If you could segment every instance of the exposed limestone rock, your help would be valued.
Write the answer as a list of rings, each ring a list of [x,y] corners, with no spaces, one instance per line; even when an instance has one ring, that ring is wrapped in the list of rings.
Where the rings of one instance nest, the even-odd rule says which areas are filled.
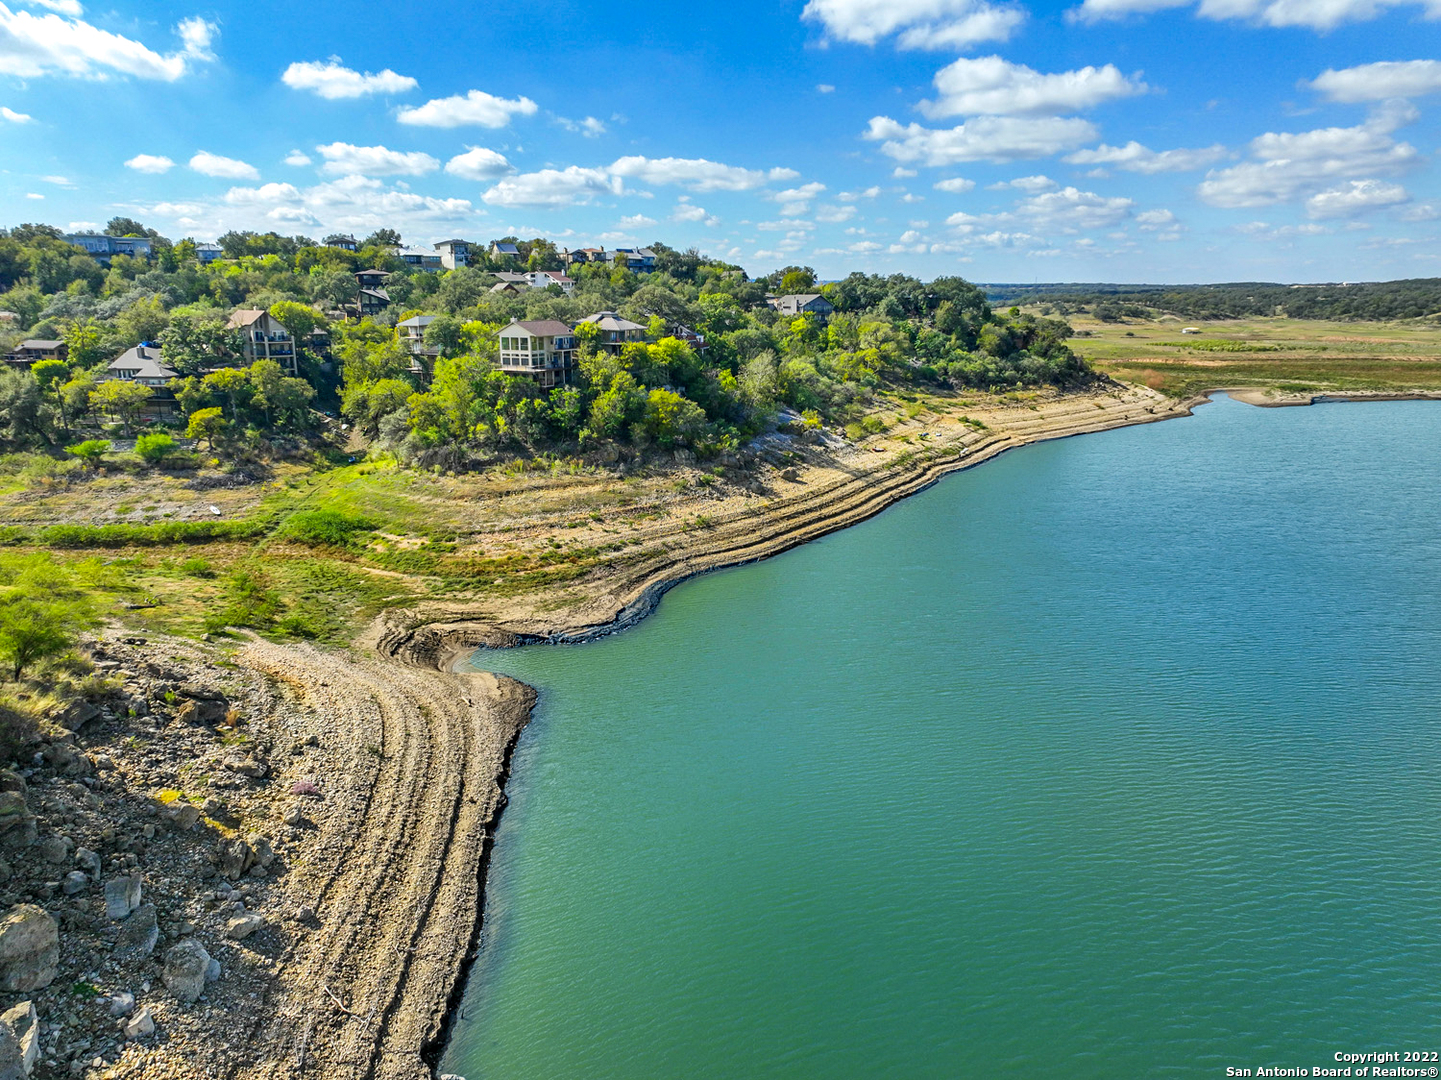
[[[10,908],[0,920],[0,992],[21,992],[43,989],[56,978],[59,955],[58,923],[44,909],[32,904],[19,904]]]

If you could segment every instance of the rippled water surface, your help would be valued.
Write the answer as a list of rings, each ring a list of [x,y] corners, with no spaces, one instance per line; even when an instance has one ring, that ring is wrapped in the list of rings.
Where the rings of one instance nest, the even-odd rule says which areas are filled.
[[[539,686],[541,705],[519,748],[488,887],[485,941],[443,1069],[473,1080],[1225,1076],[1225,1067],[1329,1065],[1336,1050],[1441,1049],[1441,704],[1441,405],[1414,402],[1261,410],[1222,399],[1186,419],[1024,448],[946,481],[868,522],[761,564],[712,575],[676,588],[638,628],[586,646],[484,654],[476,662]]]

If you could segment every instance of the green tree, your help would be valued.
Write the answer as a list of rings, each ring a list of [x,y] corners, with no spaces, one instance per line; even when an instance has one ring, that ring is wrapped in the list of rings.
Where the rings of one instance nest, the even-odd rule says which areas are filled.
[[[442,357],[454,357],[464,350],[466,336],[463,322],[459,318],[449,315],[439,315],[424,330],[424,344],[429,347],[438,349]]]
[[[178,450],[178,445],[169,434],[161,432],[142,434],[136,439],[135,453],[150,465],[158,465]]]
[[[79,368],[89,368],[104,358],[104,331],[102,325],[91,318],[73,323],[64,330],[62,337],[67,346],[69,361]]]
[[[106,454],[110,452],[112,445],[109,440],[95,439],[89,439],[74,445],[66,447],[66,451],[81,460],[89,467],[93,469],[98,467]]]
[[[706,421],[705,413],[698,405],[673,391],[662,389],[652,389],[646,399],[643,423],[646,434],[664,449],[695,442],[704,430]]]
[[[220,407],[200,408],[190,414],[185,437],[199,441],[204,439],[212,450],[217,439],[225,433],[229,426],[223,415]]]
[[[183,375],[196,375],[205,368],[225,363],[240,352],[239,332],[227,328],[224,318],[214,313],[177,312],[170,317],[169,324],[158,336],[166,365]]]
[[[62,427],[69,433],[69,425],[62,388],[68,379],[69,368],[66,363],[58,360],[49,359],[36,362],[31,369],[31,373],[40,387],[54,395],[60,414]]]
[[[111,379],[100,384],[92,395],[93,404],[104,412],[119,419],[128,433],[135,420],[148,402],[152,394],[151,388],[139,382],[116,379]]]
[[[26,669],[38,661],[64,652],[75,644],[77,632],[91,622],[88,611],[76,601],[34,598],[18,590],[0,599],[0,657],[8,662],[13,679],[18,682]]]
[[[318,311],[306,304],[287,300],[272,304],[268,310],[270,315],[284,326],[297,343],[303,343],[315,329],[323,324],[324,320]]]
[[[222,368],[204,375],[202,382],[207,388],[221,396],[227,402],[229,419],[233,423],[237,422],[241,403],[249,399],[252,390],[249,372],[238,368]]]

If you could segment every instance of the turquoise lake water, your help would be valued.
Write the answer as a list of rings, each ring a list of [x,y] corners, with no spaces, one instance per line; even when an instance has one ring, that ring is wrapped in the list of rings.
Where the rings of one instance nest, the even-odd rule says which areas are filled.
[[[474,1080],[1046,1077],[1219,1077],[1232,1067],[1333,1065],[1334,1052],[1441,1049],[1441,406],[1412,402],[1263,410],[1220,399],[1189,418],[1028,447],[944,481],[864,524],[764,562],[687,582],[638,627],[591,644],[482,653],[475,663],[537,685],[541,703],[518,748],[488,885],[483,946],[442,1069]]]

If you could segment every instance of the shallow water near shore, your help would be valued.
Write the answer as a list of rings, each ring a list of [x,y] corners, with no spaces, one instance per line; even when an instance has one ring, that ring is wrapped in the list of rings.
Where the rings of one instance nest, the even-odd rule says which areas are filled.
[[[765,562],[686,582],[638,627],[588,645],[481,653],[472,663],[537,685],[541,702],[517,749],[488,882],[483,943],[441,1070],[477,1080],[662,1080],[668,1078],[1217,1077],[1229,1066],[1333,1066],[1336,1051],[1441,1050],[1441,406],[1421,401],[1264,410],[1222,399],[1187,418],[1026,447],[944,481],[870,521]]]

